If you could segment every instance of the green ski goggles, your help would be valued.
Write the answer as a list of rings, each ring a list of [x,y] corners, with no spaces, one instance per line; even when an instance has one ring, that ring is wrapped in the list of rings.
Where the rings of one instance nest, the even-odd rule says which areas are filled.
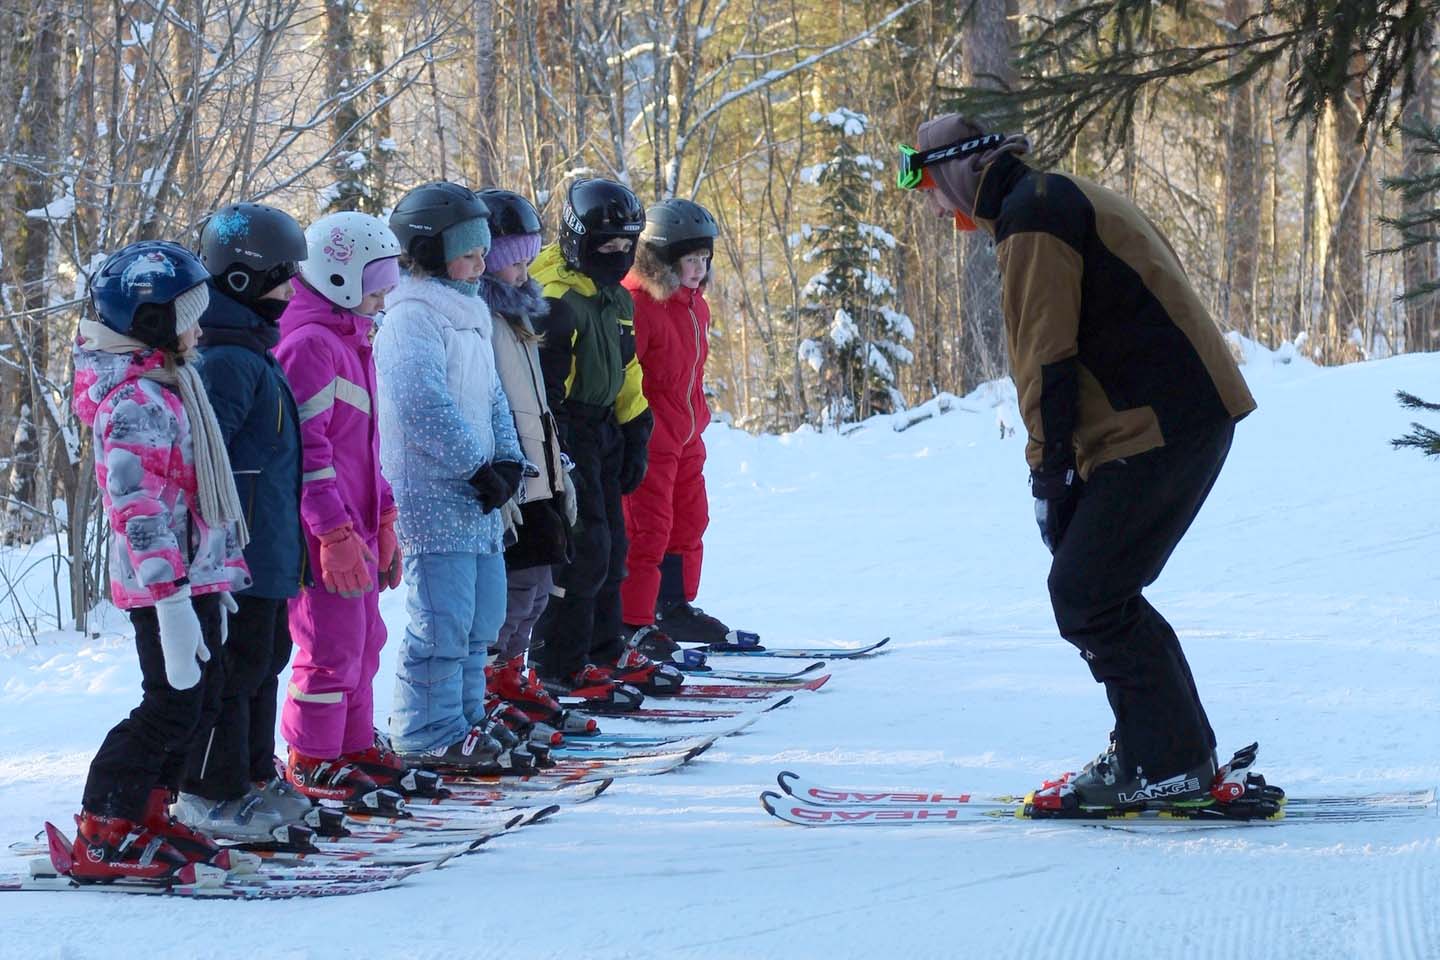
[[[896,177],[896,183],[899,188],[907,190],[932,188],[936,185],[926,168],[951,160],[972,156],[999,145],[1007,138],[1002,133],[992,133],[976,138],[971,138],[923,151],[905,144],[898,145],[900,155],[899,166]]]

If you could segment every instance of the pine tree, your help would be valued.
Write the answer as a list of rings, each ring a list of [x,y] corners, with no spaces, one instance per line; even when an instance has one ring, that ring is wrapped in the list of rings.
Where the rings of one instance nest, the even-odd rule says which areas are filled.
[[[831,157],[803,171],[802,179],[823,191],[824,224],[816,226],[804,225],[794,241],[808,244],[802,260],[821,266],[804,286],[801,313],[812,335],[800,344],[799,355],[818,375],[824,400],[822,421],[835,424],[904,407],[898,387],[898,368],[914,361],[908,344],[915,337],[910,317],[894,308],[898,290],[881,270],[895,251],[896,240],[889,232],[864,220],[875,193],[882,188],[883,163],[860,151],[857,145],[868,129],[868,117],[845,108],[838,108],[826,114],[810,115],[835,140]]]
[[[1413,447],[1421,450],[1429,456],[1440,457],[1440,432],[1416,422],[1411,424],[1411,432],[1390,442],[1395,448]],[[1416,396],[1404,391],[1397,391],[1397,398],[1404,408],[1431,411],[1440,411],[1440,404],[1428,403]]]

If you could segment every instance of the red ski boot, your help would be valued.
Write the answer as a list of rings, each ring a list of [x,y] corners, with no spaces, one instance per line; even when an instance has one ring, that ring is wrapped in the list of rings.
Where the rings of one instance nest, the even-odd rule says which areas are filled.
[[[643,703],[645,695],[636,687],[623,682],[614,677],[610,669],[588,664],[568,678],[542,680],[544,687],[553,696],[573,697],[586,701],[579,706],[585,709],[592,709],[615,713],[637,709]]]
[[[151,790],[144,815],[144,826],[159,836],[191,862],[204,864],[229,872],[238,874],[255,873],[259,868],[261,861],[255,854],[219,845],[207,834],[183,823],[172,816],[170,810],[172,796],[168,788],[158,787]]]
[[[82,883],[130,879],[179,884],[194,884],[205,879],[213,880],[216,873],[223,879],[224,873],[194,863],[157,833],[139,822],[83,811],[75,816],[77,834],[67,860],[58,831],[51,835],[51,859],[57,870]]]
[[[442,778],[434,771],[410,767],[392,750],[387,736],[376,729],[373,744],[368,750],[344,755],[340,758],[342,762],[350,764],[372,779],[379,787],[395,791],[405,796],[443,799],[450,796],[451,792],[443,786]]]
[[[355,764],[342,758],[326,759],[309,757],[291,747],[285,776],[296,789],[312,798],[337,800],[356,812],[396,814],[403,812],[405,805],[403,796],[393,790],[384,788]]]
[[[602,668],[615,681],[633,686],[648,694],[663,695],[677,690],[684,684],[684,674],[673,665],[652,660],[634,647],[625,647],[613,666]]]
[[[563,709],[542,683],[533,669],[526,669],[523,655],[486,667],[487,691],[519,709],[535,723],[549,728],[562,734],[592,735],[600,731],[594,719],[577,712]],[[612,684],[607,684],[606,694],[609,688]]]

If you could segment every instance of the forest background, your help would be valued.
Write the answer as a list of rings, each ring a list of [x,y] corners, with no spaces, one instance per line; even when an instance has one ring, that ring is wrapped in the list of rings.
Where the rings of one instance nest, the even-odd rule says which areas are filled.
[[[1440,348],[1436,190],[1440,157],[1435,32],[1440,0],[1159,0],[829,0],[0,0],[0,397],[0,542],[55,544],[37,560],[55,568],[54,621],[83,620],[97,598],[103,538],[88,441],[69,410],[70,350],[89,274],[107,254],[138,238],[174,239],[192,248],[209,212],[246,199],[283,207],[303,223],[345,208],[383,215],[407,189],[432,178],[510,188],[532,197],[553,226],[570,177],[603,175],[629,184],[645,204],[669,195],[695,198],[714,212],[721,228],[710,298],[714,323],[706,382],[716,411],[745,430],[832,429],[948,393],[961,394],[1007,373],[992,247],[983,235],[959,233],[894,184],[896,149],[924,118],[956,107],[1033,136],[1037,158],[1131,195],[1166,233],[1222,328],[1327,365]],[[32,613],[23,625],[32,635],[44,613]]]

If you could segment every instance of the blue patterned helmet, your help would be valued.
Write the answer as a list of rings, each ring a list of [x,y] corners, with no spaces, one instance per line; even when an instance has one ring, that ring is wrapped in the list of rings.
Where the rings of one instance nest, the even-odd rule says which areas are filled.
[[[174,242],[150,240],[130,244],[108,257],[90,281],[90,300],[99,319],[109,329],[157,348],[169,347],[183,330],[198,323],[198,313],[187,309],[177,322],[176,302],[184,294],[207,283],[209,273],[195,254]],[[187,298],[187,303],[198,301],[200,313],[208,299],[202,290],[196,297]]]

